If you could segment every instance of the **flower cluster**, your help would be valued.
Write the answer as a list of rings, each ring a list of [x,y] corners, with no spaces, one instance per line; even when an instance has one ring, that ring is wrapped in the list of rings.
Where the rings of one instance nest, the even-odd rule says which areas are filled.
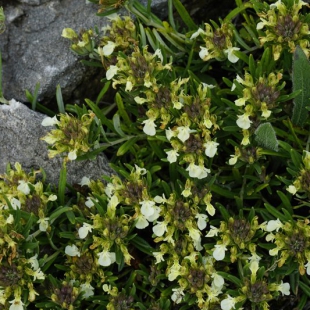
[[[138,42],[136,40],[136,27],[133,20],[130,16],[125,16],[121,17],[117,14],[108,15],[108,19],[111,20],[111,25],[102,28],[104,35],[101,39],[100,43],[97,50],[104,65],[103,57],[107,57],[118,51],[118,50],[123,52],[126,54],[130,54],[132,51],[134,46],[137,46]]]
[[[310,274],[310,253],[309,248],[310,238],[309,240],[310,232],[309,219],[304,220],[300,220],[293,222],[287,222],[283,224],[279,219],[275,220],[272,220],[267,223],[262,224],[262,230],[269,232],[265,239],[270,242],[274,242],[276,246],[269,251],[269,256],[278,256],[280,253],[280,257],[278,260],[278,266],[280,267],[286,263],[287,259],[291,264],[296,263],[298,264],[299,274],[304,275],[306,271],[309,276]]]
[[[41,138],[43,140],[51,146],[48,154],[50,158],[54,158],[57,154],[67,153],[67,156],[65,157],[65,161],[71,160],[75,160],[77,157],[86,153],[90,150],[92,145],[89,144],[90,127],[92,123],[95,116],[93,112],[88,113],[90,114],[85,114],[79,119],[75,117],[68,114],[60,114],[60,120],[58,120],[55,115],[53,118],[47,116],[42,122],[42,126],[52,126],[56,125],[57,129],[54,129],[45,136]]]
[[[254,80],[252,76],[247,72],[245,72],[243,80],[238,74],[232,88],[233,92],[237,87],[237,91],[243,95],[238,97],[235,101],[235,105],[243,109],[243,114],[237,116],[237,120],[236,122],[239,128],[243,129],[243,134],[244,138],[241,144],[246,145],[250,143],[249,138],[250,135],[248,131],[253,123],[257,126],[262,120],[266,120],[270,117],[272,113],[277,107],[277,100],[280,94],[279,88],[278,84],[282,77],[282,73],[271,73],[266,77],[260,77]]]
[[[292,184],[287,187],[287,191],[294,195],[298,192],[298,193],[306,195],[306,197],[310,197],[310,152],[306,151],[303,151],[302,164],[303,167],[299,170],[295,176],[296,177]]]
[[[35,288],[36,283],[45,279],[45,273],[41,270],[38,258],[38,247],[36,243],[32,243],[32,238],[36,235],[49,230],[49,219],[46,215],[48,211],[48,204],[57,199],[56,195],[45,192],[41,181],[36,181],[36,175],[41,171],[37,171],[27,174],[17,162],[14,170],[9,168],[7,174],[0,175],[0,256],[1,260],[0,271],[0,304],[8,309],[8,303],[12,304],[9,309],[22,309],[25,302],[33,302],[38,294]],[[23,293],[27,292],[27,300],[21,300]],[[22,214],[30,214],[26,218]],[[33,232],[32,236],[29,232]],[[10,299],[14,296],[13,300]]]
[[[259,228],[258,221],[258,217],[254,217],[249,221],[243,218],[231,218],[226,222],[222,221],[219,228],[212,226],[206,237],[216,237],[220,239],[215,246],[212,255],[218,261],[224,260],[228,247],[230,250],[230,258],[231,262],[235,262],[238,258],[249,252],[253,255],[256,255],[256,247],[254,239],[256,232]]]
[[[62,37],[69,39],[74,43],[71,45],[71,49],[76,53],[81,56],[85,56],[91,54],[93,51],[95,43],[95,35],[93,31],[94,30],[88,29],[90,30],[83,31],[78,35],[73,29],[69,28],[65,28],[62,33]]]
[[[220,27],[218,27],[214,30],[211,24],[205,23],[205,30],[199,28],[196,32],[192,34],[191,39],[195,39],[199,36],[201,36],[206,46],[200,46],[199,56],[203,61],[207,61],[214,58],[220,61],[228,59],[232,63],[236,63],[239,58],[233,52],[241,49],[235,46],[233,31],[233,25],[229,23],[222,23]]]
[[[308,37],[310,33],[308,23],[304,15],[299,13],[303,6],[309,6],[307,3],[301,0],[293,1],[279,0],[269,5],[269,9],[259,12],[260,21],[257,25],[257,30],[262,30],[262,35],[260,38],[261,45],[267,46],[267,45],[271,44],[274,57],[275,60],[278,60],[283,50],[287,50],[292,53],[294,52],[297,45],[301,46],[308,58],[309,56],[309,44]]]

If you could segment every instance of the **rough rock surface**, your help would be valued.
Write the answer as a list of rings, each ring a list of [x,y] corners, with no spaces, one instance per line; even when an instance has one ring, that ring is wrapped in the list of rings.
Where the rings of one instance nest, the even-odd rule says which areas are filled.
[[[45,170],[48,182],[57,185],[58,183],[60,170],[62,166],[62,159],[58,156],[52,159],[48,159],[48,152],[47,145],[44,141],[40,140],[52,127],[43,127],[41,123],[45,116],[28,108],[24,105],[12,99],[9,105],[0,105],[0,174],[6,172],[6,166],[9,162],[13,166],[15,162],[19,162],[26,171],[30,171],[31,168],[38,169],[41,167]],[[67,162],[67,182],[72,185],[80,182],[84,175],[92,179],[99,179],[103,175],[110,175],[116,173],[109,167],[107,158],[102,154],[94,160],[79,161]]]
[[[33,92],[36,83],[40,82],[39,100],[49,102],[55,98],[56,85],[61,86],[64,99],[80,98],[82,94],[90,98],[87,80],[92,80],[92,86],[94,81],[94,76],[98,83],[103,74],[99,73],[97,69],[86,67],[80,63],[80,59],[70,51],[70,41],[61,37],[63,28],[70,27],[78,32],[82,29],[88,29],[97,26],[99,29],[109,21],[105,18],[95,16],[98,6],[85,0],[0,0],[0,6],[3,6],[6,17],[6,30],[0,37],[0,49],[3,60],[3,89],[6,99],[14,98],[22,102],[26,102],[25,89]],[[167,5],[165,0],[154,0],[152,4],[155,11],[160,13],[164,12],[163,4]]]

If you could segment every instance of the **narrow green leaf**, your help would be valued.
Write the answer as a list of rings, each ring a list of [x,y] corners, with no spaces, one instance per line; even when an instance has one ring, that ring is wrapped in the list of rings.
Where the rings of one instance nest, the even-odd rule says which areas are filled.
[[[147,44],[145,30],[142,24],[140,23],[139,22],[140,37],[141,44],[142,46],[146,46]]]
[[[133,123],[132,122],[129,117],[125,109],[123,101],[121,95],[118,93],[116,93],[115,97],[115,101],[117,105],[119,114],[122,118],[127,126],[129,126]]]
[[[305,54],[299,45],[297,46],[293,57],[292,78],[293,86],[293,92],[299,90],[303,90],[294,100],[294,106],[293,110],[292,121],[295,125],[299,126],[303,126],[309,114],[307,109],[310,105],[310,64]]]
[[[310,297],[310,287],[304,283],[303,282],[299,282],[299,286],[305,294],[309,297]]]
[[[228,221],[230,217],[230,216],[227,210],[222,204],[218,203],[216,203],[216,208],[219,209],[219,210],[225,221]]]
[[[111,81],[109,81],[105,83],[103,88],[101,90],[98,96],[97,95],[96,103],[97,105],[106,93],[110,87],[111,83]]]
[[[124,143],[125,144],[122,144],[118,150],[116,155],[119,156],[121,156],[128,152],[131,147],[138,141],[138,138],[136,137],[134,137],[132,138]]]
[[[100,120],[102,124],[103,125],[107,126],[112,132],[114,132],[114,128],[113,124],[104,114],[101,110],[95,103],[88,99],[85,99],[85,101]]]
[[[63,99],[60,85],[57,85],[56,90],[56,99],[58,107],[59,112],[61,113],[65,113],[65,109]]]
[[[145,253],[149,255],[153,255],[152,254],[154,250],[148,243],[147,241],[146,241],[142,238],[138,236],[135,236],[131,241],[132,244],[137,248],[144,253]]]
[[[121,124],[120,117],[118,113],[116,113],[115,115],[114,113],[113,119],[113,123],[115,131],[122,137],[125,137],[125,133],[123,132],[121,128]]]
[[[35,87],[35,89],[33,95],[32,102],[31,100],[32,106],[32,110],[36,110],[37,103],[38,93],[40,87],[40,83],[37,83]]]
[[[282,222],[286,222],[287,220],[285,216],[275,208],[269,204],[267,203],[264,204],[264,205],[268,212],[274,216],[275,218],[279,218]]]
[[[62,214],[69,211],[72,211],[72,208],[70,207],[62,207],[62,206],[58,208],[51,214],[49,218],[51,223],[55,220]]]
[[[58,191],[58,193],[59,201],[61,205],[64,205],[65,196],[66,182],[66,176],[67,170],[66,172],[66,167],[64,164],[60,172],[59,186]]]
[[[274,151],[278,151],[278,140],[277,140],[275,131],[270,123],[262,123],[255,131],[255,140],[259,145],[263,147]]]
[[[223,272],[218,271],[217,273],[223,277],[223,278],[228,280],[232,282],[238,286],[238,287],[242,287],[243,284],[241,280],[238,278],[230,274]]]

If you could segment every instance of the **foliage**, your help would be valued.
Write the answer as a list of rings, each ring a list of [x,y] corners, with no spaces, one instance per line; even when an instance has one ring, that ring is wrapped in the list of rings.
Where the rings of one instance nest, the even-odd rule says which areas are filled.
[[[85,64],[103,68],[103,87],[95,102],[85,98],[85,106],[64,105],[59,88],[56,96],[62,114],[44,119],[42,126],[56,126],[43,138],[49,145],[50,157],[63,156],[63,166],[58,189],[45,183],[44,171],[24,172],[18,163],[0,177],[1,234],[0,303],[3,309],[21,309],[32,306],[43,309],[264,309],[284,307],[289,302],[297,309],[304,309],[310,294],[310,252],[309,199],[310,195],[309,110],[309,5],[301,0],[280,0],[268,3],[257,0],[244,1],[236,0],[236,7],[224,19],[195,22],[179,0],[168,0],[168,21],[162,21],[150,11],[150,3],[145,7],[135,0],[123,1],[92,0],[98,4],[98,15],[106,16],[112,23],[100,30],[85,29],[79,34],[69,27],[63,30],[62,36],[72,41],[71,49],[82,57]],[[75,186],[66,183],[66,166],[69,161],[90,159],[104,151],[109,155],[115,175],[92,181],[86,176]],[[110,88],[115,92],[115,102],[104,106],[103,99]],[[121,17],[114,12],[124,5],[130,15]],[[28,93],[34,104],[37,98]],[[36,178],[42,172],[43,179]]]

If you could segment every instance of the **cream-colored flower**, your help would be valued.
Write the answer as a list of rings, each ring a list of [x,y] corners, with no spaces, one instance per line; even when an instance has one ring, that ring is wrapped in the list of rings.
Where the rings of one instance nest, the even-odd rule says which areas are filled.
[[[221,301],[221,309],[224,310],[228,310],[235,309],[235,302],[236,304],[235,298],[234,298],[229,295],[227,295],[227,298]]]
[[[99,257],[98,260],[99,265],[104,266],[109,266],[115,262],[116,260],[116,254],[114,252],[110,252],[106,250],[104,250],[96,255]]]
[[[77,157],[77,150],[72,150],[74,151],[70,151],[68,154],[68,159],[72,161],[76,159]]]
[[[78,231],[79,237],[81,239],[87,238],[86,237],[90,231],[91,232],[92,232],[93,226],[90,224],[84,222],[82,227],[80,227]]]
[[[164,235],[164,234],[167,230],[167,225],[164,221],[162,222],[157,221],[156,225],[154,226],[153,227],[153,232],[156,236],[160,237]]]
[[[167,161],[168,159],[169,163],[173,163],[177,161],[177,156],[178,158],[179,154],[176,150],[168,150],[170,151],[166,151],[167,157]]]
[[[65,254],[66,254],[73,257],[77,256],[80,257],[80,252],[77,247],[77,246],[73,244],[74,245],[70,245],[66,246],[65,250]]]
[[[114,65],[110,65],[109,69],[106,72],[106,76],[107,80],[110,80],[115,76],[119,69],[118,67]]]
[[[238,115],[238,118],[236,122],[238,126],[239,127],[243,129],[249,129],[251,125],[252,121],[249,119],[249,115],[247,115],[246,113],[242,115]]]
[[[196,38],[201,34],[204,34],[205,32],[203,29],[199,28],[198,29],[198,30],[191,35],[190,40],[192,40]]]
[[[30,193],[30,189],[27,182],[23,181],[24,180],[19,180],[18,182],[19,184],[17,188],[17,190],[18,190],[24,194],[27,195]]]
[[[156,133],[156,129],[157,125],[155,123],[155,119],[148,119],[141,122],[144,124],[143,131],[146,134],[150,136],[154,136]]]
[[[104,56],[110,56],[113,52],[116,46],[115,42],[109,41],[108,41],[106,45],[102,47],[102,52]],[[99,46],[98,50],[100,48]]]
[[[199,56],[202,60],[206,61],[208,59],[209,53],[208,49],[205,47],[201,47],[200,45],[200,49]]]
[[[213,252],[213,257],[218,261],[220,261],[224,259],[225,257],[225,253],[227,249],[225,244],[217,244],[216,243],[215,248]]]
[[[224,52],[227,56],[229,61],[232,63],[236,63],[239,59],[234,53],[234,51],[238,51],[241,49],[236,47],[235,47],[231,47],[225,50],[224,51]]]
[[[268,221],[266,228],[266,231],[271,232],[275,230],[276,230],[276,232],[280,231],[278,230],[283,227],[283,225],[279,219],[276,220],[272,220]]]
[[[36,222],[39,223],[39,230],[43,232],[45,232],[47,229],[49,225],[48,220],[50,219],[47,217],[45,218],[41,218]]]
[[[56,115],[53,117],[45,117],[42,122],[41,125],[44,126],[53,126],[60,123],[57,119],[56,116]]]
[[[208,157],[213,158],[215,155],[217,151],[217,149],[218,145],[220,144],[214,141],[208,141],[204,144],[205,150],[205,155]]]

